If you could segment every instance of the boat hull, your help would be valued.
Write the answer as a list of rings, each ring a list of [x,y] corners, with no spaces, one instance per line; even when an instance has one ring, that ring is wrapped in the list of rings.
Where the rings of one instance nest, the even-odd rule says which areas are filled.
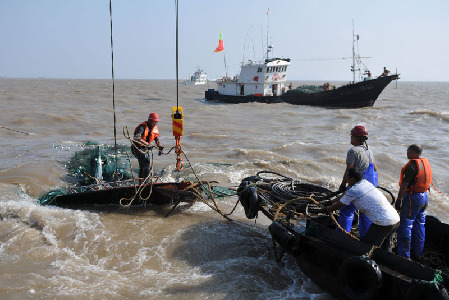
[[[141,190],[140,197],[138,194],[133,201],[127,200],[134,197],[139,186],[118,187],[107,189],[83,192],[57,196],[49,205],[53,205],[61,207],[74,209],[89,208],[112,206],[120,207],[129,204],[135,206],[151,204],[158,205],[172,205],[181,202],[192,202],[196,199],[194,193],[184,190],[185,185],[182,183],[154,183],[152,186],[148,184]],[[141,200],[147,198],[149,200]]]
[[[347,289],[342,282],[343,273],[342,268],[343,264],[353,257],[359,258],[370,253],[372,246],[356,240],[341,232],[337,232],[330,225],[330,219],[326,216],[308,221],[307,228],[312,230],[306,230],[306,234],[292,238],[292,233],[288,231],[286,227],[279,227],[279,223],[273,223],[270,228],[273,238],[286,248],[285,250],[294,256],[299,266],[306,275],[320,287],[339,299],[349,299]],[[369,259],[375,262],[381,273],[380,279],[381,281],[374,294],[375,299],[403,299],[405,294],[414,292],[418,280],[423,284],[433,287],[431,281],[435,279],[435,268],[408,260],[379,248],[371,252]],[[426,220],[426,243],[425,250],[437,247],[444,256],[447,262],[449,258],[449,226],[431,217]],[[367,277],[364,269],[354,268],[353,271],[357,270],[361,272],[352,278],[354,285],[369,287],[363,280]],[[440,287],[449,288],[449,274],[442,272],[442,283]],[[422,299],[440,299],[431,293],[438,293],[429,289]]]
[[[258,102],[263,103],[277,103],[282,102],[280,96],[264,96],[248,95],[244,96],[236,95],[224,95],[213,89],[208,89],[210,90],[205,91],[205,100],[217,100],[223,102],[235,104],[242,103]]]
[[[387,85],[393,80],[398,79],[398,75],[390,75],[392,76],[379,77],[375,79],[342,86],[336,89],[315,93],[306,93],[296,92],[293,90],[288,91],[281,96],[281,101],[296,105],[320,106],[327,107],[356,108],[369,107],[373,106],[378,97]]]

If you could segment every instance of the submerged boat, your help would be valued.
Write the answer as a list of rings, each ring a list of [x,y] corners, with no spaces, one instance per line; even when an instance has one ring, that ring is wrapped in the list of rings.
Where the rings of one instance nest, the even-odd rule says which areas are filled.
[[[196,200],[205,200],[211,197],[211,192],[218,198],[234,194],[229,189],[213,186],[208,182],[193,182],[185,180],[178,182],[161,182],[159,176],[153,174],[146,184],[137,184],[138,180],[134,179],[129,162],[129,158],[125,158],[126,147],[118,145],[117,160],[114,153],[115,147],[108,145],[99,146],[88,143],[85,149],[77,152],[65,165],[69,172],[67,177],[75,183],[63,188],[52,190],[38,198],[41,205],[51,205],[65,208],[98,210],[133,207],[145,207],[149,205],[163,205],[176,207],[181,202],[193,204]],[[117,174],[122,179],[112,181]]]
[[[194,203],[198,198],[199,194],[195,192],[194,188],[198,188],[198,184],[194,184],[187,181],[176,183],[172,182],[166,183],[159,182],[141,185],[134,185],[125,182],[120,186],[109,184],[93,185],[86,187],[81,187],[73,188],[67,193],[56,191],[51,192],[40,198],[41,205],[50,205],[74,209],[92,209],[117,208],[133,206],[134,207],[152,205],[177,205],[181,202]]]
[[[198,66],[198,68],[195,72],[189,79],[184,81],[183,84],[188,85],[202,85],[207,84],[208,80],[207,78],[207,74],[200,68]]]
[[[449,299],[449,269],[446,262],[449,261],[449,225],[441,222],[436,217],[426,216],[426,237],[423,260],[417,261],[408,260],[393,253],[357,240],[357,231],[352,231],[351,235],[336,230],[335,220],[333,216],[318,214],[319,204],[323,204],[337,194],[321,186],[303,183],[284,177],[272,179],[265,179],[258,175],[243,179],[239,189],[239,199],[248,218],[255,218],[259,211],[273,221],[269,228],[273,241],[276,259],[280,261],[279,250],[293,256],[302,271],[324,290],[339,299]]]

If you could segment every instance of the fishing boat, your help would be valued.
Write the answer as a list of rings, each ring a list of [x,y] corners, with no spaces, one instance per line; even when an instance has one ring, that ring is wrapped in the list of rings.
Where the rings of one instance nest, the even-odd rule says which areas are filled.
[[[232,77],[225,76],[221,80],[217,80],[217,89],[208,89],[205,93],[205,100],[217,100],[229,103],[237,103],[256,102],[271,103],[284,102],[295,105],[303,105],[340,108],[354,108],[371,107],[385,88],[389,85],[391,81],[399,79],[399,74],[389,75],[389,71],[384,68],[384,72],[376,78],[372,78],[368,68],[361,69],[363,65],[362,57],[355,50],[354,45],[359,36],[353,33],[353,53],[352,57],[353,63],[351,69],[353,73],[353,81],[338,87],[332,86],[327,82],[319,86],[311,85],[293,88],[292,84],[286,85],[287,68],[290,64],[290,59],[276,58],[267,59],[263,62],[252,62],[242,65],[239,75]],[[271,51],[269,46],[265,56]],[[356,81],[357,72],[360,80]]]
[[[239,76],[225,76],[217,81],[217,90],[213,89],[208,89],[205,93],[206,100],[217,100],[230,103],[238,103],[257,102],[272,103],[279,102],[282,94],[286,92],[287,88],[286,83],[286,74],[287,68],[290,64],[290,59],[286,58],[271,58],[261,62],[255,62],[251,61],[241,66],[241,70]]]
[[[199,67],[198,67],[194,74],[188,79],[183,82],[183,84],[188,85],[202,85],[207,84],[208,80],[207,78],[207,74]]]
[[[292,255],[303,272],[320,287],[339,299],[448,299],[449,279],[449,269],[446,263],[449,259],[449,225],[441,222],[433,216],[426,216],[426,237],[423,260],[417,261],[408,260],[395,254],[382,249],[362,242],[355,238],[357,231],[350,234],[337,231],[334,216],[319,214],[319,205],[331,200],[338,194],[318,185],[299,182],[286,177],[268,179],[258,175],[243,179],[239,189],[239,199],[245,210],[247,218],[255,218],[260,211],[273,222],[269,227],[277,260],[281,260],[280,251]]]
[[[380,76],[374,79],[357,82],[353,82],[337,87],[332,87],[325,84],[316,88],[312,89],[308,86],[301,86],[295,89],[289,90],[281,96],[282,101],[288,103],[296,105],[303,105],[329,107],[346,108],[353,108],[372,107],[379,96],[385,88],[391,81],[399,79],[399,74],[392,74],[394,75]]]

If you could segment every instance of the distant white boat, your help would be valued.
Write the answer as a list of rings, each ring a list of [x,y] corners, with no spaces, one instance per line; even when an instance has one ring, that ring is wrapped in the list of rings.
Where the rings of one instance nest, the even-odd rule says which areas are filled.
[[[207,78],[207,74],[200,68],[198,68],[196,72],[190,77],[190,79],[184,81],[183,84],[190,85],[200,85],[207,84],[208,79]]]

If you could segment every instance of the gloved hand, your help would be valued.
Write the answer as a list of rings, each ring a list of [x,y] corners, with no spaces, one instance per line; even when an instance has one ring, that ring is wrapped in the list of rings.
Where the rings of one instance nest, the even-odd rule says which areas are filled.
[[[159,146],[158,149],[159,149],[158,156],[161,156],[162,155],[162,151],[164,147],[163,146]]]

